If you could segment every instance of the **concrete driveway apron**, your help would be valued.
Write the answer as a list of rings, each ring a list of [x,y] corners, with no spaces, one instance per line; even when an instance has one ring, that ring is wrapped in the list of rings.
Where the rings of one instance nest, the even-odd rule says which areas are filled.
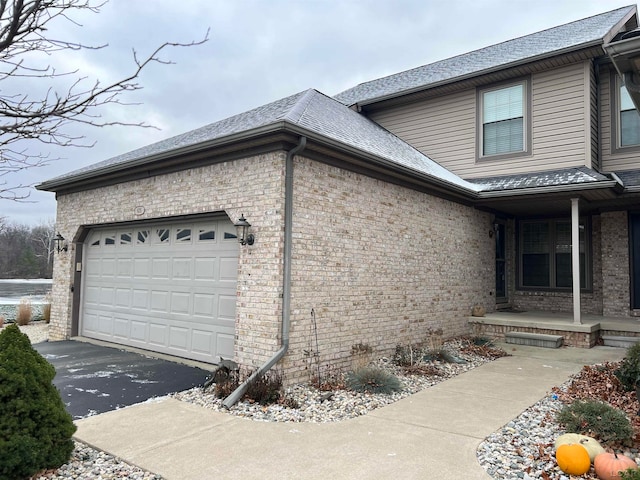
[[[203,384],[211,373],[203,369],[109,347],[78,341],[41,342],[32,346],[55,367],[56,373],[53,383],[59,389],[67,410],[75,420],[125,407],[178,391],[186,390]]]

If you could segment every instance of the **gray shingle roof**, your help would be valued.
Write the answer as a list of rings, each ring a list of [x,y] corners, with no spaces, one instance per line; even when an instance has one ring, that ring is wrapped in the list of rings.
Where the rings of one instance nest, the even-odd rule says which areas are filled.
[[[338,94],[334,98],[347,105],[359,103],[370,103],[376,99],[392,97],[407,92],[461,79],[470,76],[478,75],[497,68],[503,68],[539,57],[548,56],[564,51],[575,50],[594,44],[602,43],[603,38],[628,14],[637,8],[632,5],[511,40],[474,51],[361,84]]]
[[[626,171],[619,171],[615,172],[620,179],[623,183],[625,187],[635,187],[640,186],[640,170],[628,170]]]
[[[510,190],[528,188],[558,186],[590,183],[602,181],[610,181],[608,177],[586,167],[575,167],[571,168],[548,171],[531,173],[472,179],[468,181],[482,185],[482,192]]]
[[[479,186],[461,179],[379,125],[320,92],[310,89],[229,118],[112,158],[53,179],[38,185],[40,189],[53,189],[70,182],[111,171],[150,161],[156,155],[169,155],[185,149],[215,144],[232,138],[239,133],[248,136],[262,129],[282,128],[330,141],[338,146],[372,156],[383,162],[412,170],[417,174],[474,192],[479,190]]]

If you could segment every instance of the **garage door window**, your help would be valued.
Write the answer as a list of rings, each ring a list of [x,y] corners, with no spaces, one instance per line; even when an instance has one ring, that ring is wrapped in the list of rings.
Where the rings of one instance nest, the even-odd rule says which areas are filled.
[[[169,243],[170,239],[170,230],[168,229],[157,229],[156,232],[156,240],[160,243]]]
[[[132,241],[132,237],[131,233],[121,233],[120,236],[120,245],[131,245]]]
[[[176,241],[180,243],[190,243],[191,241],[191,229],[182,229],[178,228],[176,232]]]
[[[139,230],[137,234],[137,244],[143,244],[147,242],[149,235],[149,231],[147,230]]]
[[[199,241],[211,241],[215,240],[215,231],[212,229],[199,229]]]

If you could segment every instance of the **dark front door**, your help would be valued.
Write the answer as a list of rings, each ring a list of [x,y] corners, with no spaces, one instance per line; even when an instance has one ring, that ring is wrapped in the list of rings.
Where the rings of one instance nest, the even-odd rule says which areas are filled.
[[[631,309],[640,309],[640,213],[629,213],[629,236],[631,264]]]
[[[505,224],[500,222],[495,224],[495,234],[496,246],[495,259],[496,265],[495,269],[496,275],[496,303],[504,303],[508,302],[507,287],[506,260],[506,228]]]

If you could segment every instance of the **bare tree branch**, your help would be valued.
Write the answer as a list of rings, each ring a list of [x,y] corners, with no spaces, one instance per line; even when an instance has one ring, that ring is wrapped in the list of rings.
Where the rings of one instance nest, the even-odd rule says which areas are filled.
[[[77,70],[59,72],[50,65],[43,65],[26,61],[35,53],[47,56],[55,56],[56,52],[74,50],[98,50],[106,48],[107,44],[95,46],[48,37],[49,25],[57,21],[66,21],[79,25],[73,18],[74,13],[83,12],[98,13],[105,2],[95,4],[90,0],[0,0],[0,81],[22,78],[49,83],[49,87],[37,99],[25,92],[12,92],[4,88],[0,89],[0,177],[25,169],[45,165],[51,159],[22,150],[16,150],[12,147],[23,140],[34,140],[45,145],[90,147],[94,144],[86,141],[84,137],[70,133],[67,127],[72,124],[81,124],[98,127],[117,125],[143,127],[154,127],[143,122],[129,122],[122,120],[103,120],[99,112],[108,104],[132,105],[121,98],[122,94],[139,90],[143,87],[137,81],[142,71],[152,63],[165,64],[174,63],[159,56],[167,48],[199,45],[208,41],[208,30],[202,40],[186,42],[165,42],[154,50],[149,56],[141,58],[136,51],[132,50],[133,69],[125,78],[103,85],[98,78],[89,82],[87,77],[79,76],[65,91],[59,92],[51,85],[57,78],[78,76]],[[27,185],[10,185],[6,179],[0,182],[0,200],[5,199],[20,201],[28,198]]]

